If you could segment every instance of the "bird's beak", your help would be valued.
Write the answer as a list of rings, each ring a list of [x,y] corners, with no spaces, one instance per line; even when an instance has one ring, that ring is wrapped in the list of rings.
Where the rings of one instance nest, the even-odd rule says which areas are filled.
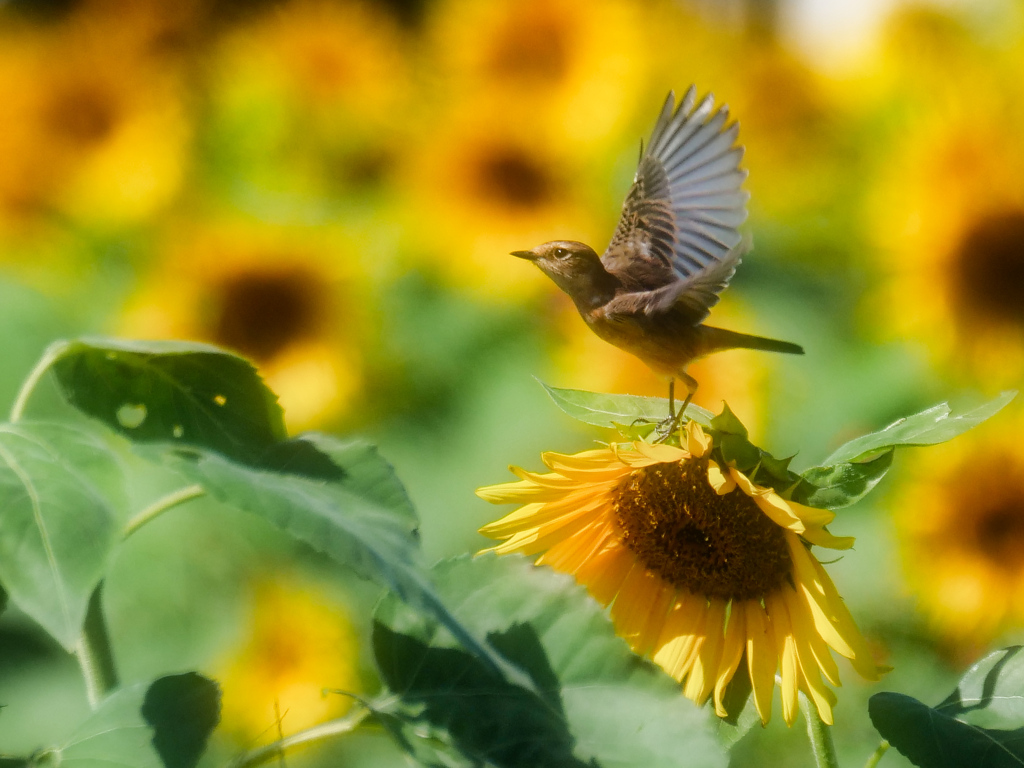
[[[535,253],[531,250],[520,250],[518,251],[512,251],[511,255],[521,258],[529,260],[535,260],[537,257]]]

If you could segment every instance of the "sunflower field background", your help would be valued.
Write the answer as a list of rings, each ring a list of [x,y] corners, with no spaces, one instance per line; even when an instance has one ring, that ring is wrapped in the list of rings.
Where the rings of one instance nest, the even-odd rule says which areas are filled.
[[[505,480],[507,464],[536,469],[541,451],[582,452],[615,435],[564,416],[541,386],[663,397],[665,385],[638,361],[591,335],[568,298],[510,251],[565,237],[604,248],[636,167],[637,151],[669,89],[711,91],[740,123],[754,246],[711,318],[714,324],[800,343],[803,358],[733,350],[694,364],[698,404],[718,414],[726,401],[756,443],[799,468],[814,466],[845,441],[943,401],[981,402],[1024,382],[1024,7],[1014,1],[895,5],[859,51],[831,59],[796,46],[788,4],[759,0],[721,4],[660,0],[257,0],[6,0],[0,6],[0,398],[9,409],[47,347],[57,340],[94,337],[205,342],[248,358],[280,401],[289,435],[311,430],[375,445],[407,491],[424,563],[471,553],[491,545],[477,530],[498,517],[473,489]],[[221,686],[220,716],[200,765],[225,765],[235,756],[346,714],[381,688],[370,623],[382,589],[263,520],[206,496],[187,499],[137,530],[110,557],[103,583],[103,610],[122,685],[195,670]],[[870,695],[895,690],[933,705],[945,699],[967,668],[990,651],[1024,641],[1024,404],[1014,401],[994,418],[948,444],[897,452],[892,470],[874,496],[838,513],[832,532],[857,538],[856,550],[825,564],[886,676],[870,684],[845,671],[833,731],[840,764],[863,765],[882,740],[867,715]],[[0,615],[0,765],[67,739],[91,711],[76,657],[13,598]],[[409,764],[384,713],[377,723],[287,754],[288,765],[396,766]],[[717,764],[815,766],[804,731],[777,718],[747,732]],[[177,487],[162,468],[126,459],[125,508],[137,512]],[[66,413],[59,380],[41,382],[27,410],[40,418]],[[448,586],[474,575],[457,559],[438,578]],[[413,623],[392,596],[375,609]],[[911,764],[891,749],[882,766]],[[118,411],[122,428],[137,414]]]

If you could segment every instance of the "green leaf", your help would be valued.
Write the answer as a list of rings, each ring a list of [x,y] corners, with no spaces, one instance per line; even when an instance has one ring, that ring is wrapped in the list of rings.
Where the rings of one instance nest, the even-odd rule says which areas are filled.
[[[615,428],[619,425],[629,425],[637,421],[660,422],[668,417],[668,400],[664,398],[598,393],[572,389],[555,388],[541,382],[542,386],[557,406],[568,415],[587,424]],[[705,426],[709,426],[713,415],[708,411],[691,403],[687,407],[685,416]]]
[[[170,341],[132,341],[102,338],[87,338],[56,343],[46,354],[54,359],[52,366],[60,391],[70,404],[136,442],[173,441],[202,446],[241,460],[256,462],[262,459],[264,452],[286,437],[282,413],[275,396],[264,384],[252,364],[242,358],[202,343]]]
[[[709,426],[718,432],[731,435],[737,435],[743,438],[748,437],[748,432],[746,428],[739,419],[731,410],[726,403],[723,403],[723,411],[712,419]]]
[[[63,425],[23,422],[0,425],[0,580],[13,601],[70,651],[78,642],[90,595],[105,573],[111,551],[118,538],[118,513],[115,504],[97,485],[120,473],[119,465],[108,449],[89,433]]]
[[[950,440],[993,416],[1010,402],[1016,395],[1016,391],[1006,391],[985,404],[963,412],[954,412],[947,403],[939,404],[914,415],[900,419],[881,430],[855,439],[843,445],[822,463],[826,466],[849,462],[863,462],[895,447],[935,445]]]
[[[98,710],[55,752],[59,765],[74,768],[194,768],[203,752],[208,738],[219,719],[219,691],[215,683],[195,673],[160,678],[151,684],[141,683],[116,691],[103,701]]]
[[[384,599],[376,612],[373,643],[378,666],[387,685],[402,698],[404,727],[399,733],[399,742],[415,746],[426,733],[434,750],[449,755],[443,764],[512,766],[585,766],[597,764],[604,768],[715,767],[727,764],[705,712],[683,697],[678,684],[653,665],[635,656],[617,635],[604,612],[569,576],[529,564],[523,557],[486,555],[475,558],[464,557],[438,564],[433,571],[440,593],[462,622],[484,636],[512,663],[522,668],[535,684],[533,693],[512,688],[474,663],[433,622],[415,614],[393,598]]]
[[[894,747],[921,768],[951,768],[970,765],[974,768],[1018,768],[1024,764],[1024,647],[1014,646],[990,654],[974,665],[962,678],[956,690],[939,705],[932,708],[909,696],[890,692],[875,694],[869,701],[869,715],[877,730]]]
[[[801,483],[793,493],[793,499],[799,503],[822,509],[837,509],[851,505],[862,498],[873,489],[890,469],[895,451],[891,449],[866,462],[860,463],[846,463],[825,467],[814,467],[804,472],[802,477],[807,483]]]
[[[493,670],[522,683],[522,677],[508,667],[451,615],[436,593],[421,564],[415,511],[390,465],[376,453],[376,449],[360,441],[343,441],[324,435],[312,435],[309,444],[322,456],[332,457],[341,471],[340,479],[330,481],[301,474],[289,474],[295,467],[287,464],[277,471],[240,464],[215,452],[177,447],[156,452],[151,457],[174,466],[218,500],[258,515],[292,536],[354,571],[389,588],[405,602],[439,620],[467,648],[484,660]],[[291,442],[297,446],[307,441],[304,437]]]

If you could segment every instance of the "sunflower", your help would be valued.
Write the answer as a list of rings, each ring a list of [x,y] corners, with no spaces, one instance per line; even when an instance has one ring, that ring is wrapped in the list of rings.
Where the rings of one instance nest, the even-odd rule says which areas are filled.
[[[611,604],[611,620],[636,653],[646,654],[683,685],[684,694],[700,705],[713,696],[716,714],[727,717],[723,699],[728,685],[744,660],[756,707],[763,724],[770,720],[776,669],[780,669],[783,717],[790,726],[796,718],[798,690],[808,694],[824,722],[831,724],[835,695],[822,679],[839,686],[838,670],[828,648],[850,659],[857,672],[871,681],[879,675],[866,643],[825,570],[808,549],[811,544],[838,550],[852,547],[853,538],[832,536],[825,528],[835,515],[789,501],[771,488],[758,486],[742,473],[711,458],[712,439],[693,421],[686,424],[682,447],[636,442],[569,455],[543,454],[551,473],[537,474],[513,468],[522,481],[478,489],[477,494],[491,503],[522,503],[518,510],[480,530],[485,536],[506,540],[491,549],[498,553],[541,554],[537,562],[574,575],[602,605]]]
[[[362,358],[360,338],[368,297],[350,266],[355,259],[338,259],[338,244],[313,242],[293,230],[225,224],[169,236],[163,257],[140,285],[120,319],[119,331],[132,337],[201,339],[238,352],[255,361],[270,388],[279,395],[289,429],[298,430],[319,426],[345,414],[362,387]]]
[[[1024,125],[1018,61],[990,51],[985,59],[978,45],[949,48],[957,57],[959,77],[922,90],[917,80],[885,84],[895,94],[889,117],[897,134],[869,198],[869,226],[886,282],[869,308],[871,317],[884,319],[885,328],[898,338],[915,337],[924,341],[935,359],[956,372],[967,371],[995,386],[1017,380],[1024,370],[1024,305],[1020,300],[1024,286],[1024,156],[1019,139]],[[917,31],[915,51],[924,48],[935,59],[950,30],[933,24]],[[932,50],[923,43],[938,35]]]
[[[416,241],[407,249],[456,285],[498,295],[537,293],[546,282],[536,269],[526,269],[508,253],[530,242],[540,242],[562,236],[595,243],[601,236],[588,216],[581,167],[560,153],[566,144],[542,113],[527,124],[509,119],[508,106],[486,96],[452,110],[424,141],[410,162],[403,188],[408,229]]]
[[[162,68],[138,52],[132,30],[112,19],[74,15],[53,26],[12,25],[0,31],[0,90],[5,94],[0,107],[0,122],[6,127],[0,138],[0,218],[18,224],[55,209],[81,220],[116,225],[142,220],[171,202],[181,185],[191,128],[183,106],[182,85],[176,72]]]
[[[931,626],[955,654],[972,657],[1004,630],[1024,625],[1024,459],[1019,446],[1020,416],[1017,424],[973,433],[934,449],[908,469],[909,478],[893,503],[907,580]]]
[[[345,611],[329,596],[317,589],[295,584],[263,583],[255,586],[248,638],[229,659],[224,661],[218,678],[223,692],[221,727],[240,741],[249,743],[260,737],[276,738],[279,731],[290,734],[344,714],[351,704],[349,697],[324,693],[325,689],[353,691],[359,688],[356,636]]]

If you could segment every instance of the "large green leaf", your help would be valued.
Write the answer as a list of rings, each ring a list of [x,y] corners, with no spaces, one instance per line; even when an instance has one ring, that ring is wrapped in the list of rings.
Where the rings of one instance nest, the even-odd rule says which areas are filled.
[[[173,341],[133,341],[103,338],[86,338],[55,343],[47,353],[61,393],[72,405],[131,439],[138,442],[173,441],[206,447],[245,461],[256,462],[285,436],[282,411],[274,395],[264,384],[252,364],[242,358],[204,344]]]
[[[889,692],[873,695],[869,702],[869,714],[877,730],[894,747],[921,768],[955,768],[962,765],[977,768],[1019,768],[1024,765],[1024,646],[1014,646],[990,654],[977,663],[964,675],[955,691],[940,704],[932,708],[909,696]]]
[[[935,445],[950,440],[993,416],[1010,402],[1016,395],[1016,391],[1006,391],[983,405],[961,412],[954,411],[948,403],[942,403],[910,416],[900,419],[879,431],[862,436],[848,442],[839,448],[823,462],[823,467],[852,462],[864,462],[895,447]]]
[[[540,382],[555,404],[568,415],[587,424],[613,428],[630,425],[636,422],[661,422],[668,417],[668,402],[666,398],[600,393],[571,389],[556,388]],[[686,416],[705,426],[709,425],[712,416],[710,412],[691,403],[687,406]]]
[[[705,712],[683,697],[677,684],[656,667],[634,655],[617,635],[603,611],[569,576],[534,566],[522,557],[488,555],[442,562],[434,568],[435,583],[459,620],[488,639],[511,662],[522,668],[535,684],[532,693],[509,686],[456,647],[436,623],[413,612],[392,597],[382,601],[375,616],[374,651],[384,681],[403,701],[394,711],[404,726],[396,730],[400,743],[419,756],[425,738],[440,757],[430,764],[516,766],[587,766],[635,768],[724,766],[727,761]]]
[[[314,435],[291,441],[292,446],[313,448],[318,456],[330,458],[341,474],[329,479],[307,473],[304,466],[290,461],[277,468],[246,466],[210,450],[175,448],[143,453],[171,465],[202,486],[215,498],[261,517],[296,538],[367,578],[386,586],[407,603],[437,619],[492,669],[519,682],[525,681],[453,617],[437,595],[420,561],[416,515],[403,487],[389,464],[370,445],[358,440],[343,441],[324,435]]]
[[[117,539],[119,513],[107,492],[120,472],[117,460],[95,436],[68,426],[24,422],[0,425],[0,580],[13,601],[71,651],[79,638],[90,595],[105,573],[110,553]]]
[[[141,683],[116,691],[105,699],[97,711],[59,748],[47,751],[56,765],[78,768],[194,768],[205,748],[208,737],[219,720],[219,689],[214,682],[195,673],[187,673],[158,679],[151,684]]]

